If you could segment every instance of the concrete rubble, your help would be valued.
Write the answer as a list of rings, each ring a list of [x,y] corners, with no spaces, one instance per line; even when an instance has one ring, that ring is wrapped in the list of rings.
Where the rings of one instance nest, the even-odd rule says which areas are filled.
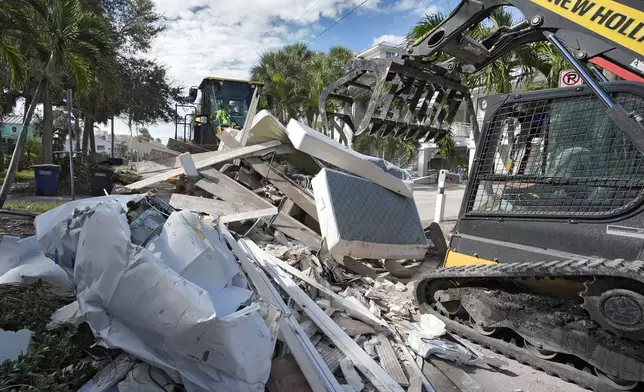
[[[136,194],[106,196],[67,203],[36,218],[36,236],[25,239],[4,237],[0,248],[0,284],[29,284],[38,278],[77,298],[53,314],[46,329],[77,328],[86,322],[99,346],[121,353],[101,362],[101,370],[80,391],[171,390],[172,385],[181,385],[186,391],[376,391],[435,390],[421,369],[422,359],[434,355],[468,364],[478,359],[475,353],[450,338],[440,320],[419,314],[407,284],[432,245],[425,237],[412,197],[410,175],[385,161],[357,153],[292,119],[286,128],[265,110],[257,114],[251,127],[234,135],[222,132],[220,151],[181,155],[152,176],[125,187]],[[172,190],[163,194],[163,186]]]

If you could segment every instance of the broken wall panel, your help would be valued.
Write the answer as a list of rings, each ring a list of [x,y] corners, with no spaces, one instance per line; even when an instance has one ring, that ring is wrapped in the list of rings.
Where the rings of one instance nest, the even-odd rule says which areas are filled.
[[[179,371],[184,383],[195,384],[207,390],[262,390],[269,376],[273,346],[270,332],[262,316],[259,304],[251,301],[253,296],[233,255],[220,237],[221,233],[206,227],[190,211],[172,212],[159,235],[144,248],[131,243],[129,229],[123,209],[116,203],[99,204],[89,212],[80,236],[74,275],[80,309],[97,339],[108,348],[120,348],[132,355],[166,371]]]
[[[413,183],[410,176],[405,171],[380,159],[363,155],[307,126],[291,118],[286,130],[289,138],[295,148],[310,155],[346,171],[370,180],[379,185],[408,198],[413,198]]]
[[[362,178],[328,169],[323,169],[312,181],[322,236],[326,238],[329,250],[336,259],[345,256],[373,259],[418,259],[423,257],[428,249],[428,245],[414,200],[392,192],[373,182]]]

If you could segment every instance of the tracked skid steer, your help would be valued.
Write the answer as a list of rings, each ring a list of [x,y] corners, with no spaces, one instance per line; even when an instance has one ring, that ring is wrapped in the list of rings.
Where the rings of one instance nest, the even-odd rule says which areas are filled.
[[[460,105],[467,106],[477,145],[457,224],[452,232],[442,267],[422,274],[416,280],[416,298],[422,310],[439,316],[452,331],[534,367],[596,391],[644,390],[644,155],[644,0],[469,0],[459,4],[442,24],[415,43],[407,54],[393,59],[356,60],[351,70],[325,90],[320,101],[321,117],[330,131],[350,128],[354,135],[366,134],[436,142],[447,135]],[[583,86],[496,95],[474,100],[461,82],[463,75],[474,74],[520,45],[530,45],[549,40],[583,79]],[[502,27],[481,40],[473,32],[497,7],[512,6],[522,13],[525,20],[511,27]],[[597,66],[619,77],[609,82]]]

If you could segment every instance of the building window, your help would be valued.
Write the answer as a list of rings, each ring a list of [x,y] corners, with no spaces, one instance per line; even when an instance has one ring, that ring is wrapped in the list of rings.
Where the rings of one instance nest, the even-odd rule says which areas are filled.
[[[393,57],[393,52],[385,52],[385,58],[389,58]]]
[[[97,151],[105,151],[105,149],[106,149],[104,145],[97,145],[96,148]]]
[[[17,127],[15,126],[12,127],[12,132],[15,133],[17,132]]]

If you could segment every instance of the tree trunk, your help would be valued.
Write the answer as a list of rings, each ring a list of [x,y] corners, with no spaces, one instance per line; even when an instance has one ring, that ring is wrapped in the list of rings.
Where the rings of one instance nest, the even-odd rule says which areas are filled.
[[[41,162],[45,164],[51,164],[53,161],[53,136],[54,132],[53,127],[53,110],[52,106],[51,85],[46,79],[43,83],[43,116],[42,139],[42,153]]]
[[[315,126],[313,125],[315,122],[314,111],[311,109],[307,109],[305,113],[307,121],[309,127],[313,128]]]
[[[89,142],[90,154],[92,161],[94,161],[96,157],[96,146],[95,142],[94,125],[94,119],[92,115],[89,120]]]
[[[40,82],[34,93],[34,95],[28,109],[23,122],[23,126],[18,137],[8,171],[3,182],[2,187],[0,190],[0,208],[2,208],[7,198],[14,179],[23,150],[27,139],[29,126],[35,109],[37,105],[38,97],[40,90],[42,86],[42,82]],[[52,61],[51,59],[45,71],[47,71],[51,65]]]
[[[88,127],[93,125],[90,120],[90,115],[86,112],[85,111],[84,116],[83,134],[82,137],[82,155],[85,156],[90,155],[88,154],[89,136],[89,132]]]

